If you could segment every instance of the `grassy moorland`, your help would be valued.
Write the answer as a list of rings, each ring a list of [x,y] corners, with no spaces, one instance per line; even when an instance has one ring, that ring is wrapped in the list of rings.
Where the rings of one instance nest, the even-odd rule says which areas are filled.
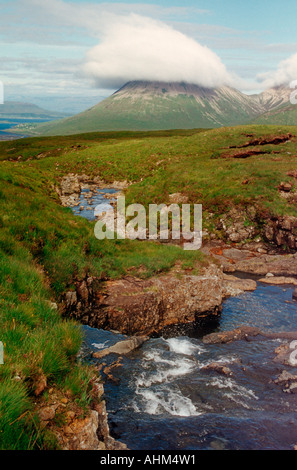
[[[87,413],[92,399],[92,380],[96,371],[79,363],[76,358],[82,342],[82,334],[79,325],[62,317],[52,302],[58,303],[63,292],[74,289],[74,282],[88,274],[103,280],[130,274],[149,276],[168,270],[179,260],[187,266],[198,266],[205,261],[201,253],[183,251],[180,247],[126,240],[97,240],[94,236],[94,224],[73,215],[70,209],[61,207],[55,188],[62,177],[70,173],[99,176],[107,182],[128,180],[131,184],[126,193],[126,203],[138,202],[144,204],[167,202],[170,194],[180,192],[187,196],[190,203],[203,203],[205,214],[212,212],[218,218],[231,207],[253,205],[265,214],[291,214],[297,216],[297,204],[280,197],[277,188],[281,181],[289,181],[296,186],[296,180],[287,173],[297,169],[296,127],[250,126],[209,130],[143,132],[99,133],[62,137],[33,138],[0,143],[0,341],[4,342],[5,358],[4,365],[0,365],[0,449],[16,449],[55,448],[57,443],[51,431],[46,428],[41,431],[36,411],[40,402],[46,403],[50,389],[67,398],[82,416]],[[243,158],[235,157],[247,142],[289,133],[293,134],[287,143],[261,145],[262,153]],[[41,383],[47,383],[42,394],[36,393]],[[61,415],[55,426],[64,422]],[[249,144],[248,150],[260,147]]]

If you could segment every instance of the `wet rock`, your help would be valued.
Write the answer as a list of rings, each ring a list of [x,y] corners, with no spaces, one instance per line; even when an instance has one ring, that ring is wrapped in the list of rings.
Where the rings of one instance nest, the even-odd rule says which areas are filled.
[[[116,354],[123,355],[127,354],[140,347],[143,343],[149,339],[147,336],[136,336],[130,338],[126,340],[120,341],[114,345],[97,352],[93,353],[93,357],[98,358],[102,358],[110,354]]]
[[[292,294],[292,298],[295,300],[297,300],[297,288],[295,288]]]
[[[233,330],[214,333],[212,333],[203,337],[203,342],[206,344],[221,344],[244,339],[248,340],[250,337],[261,336],[268,339],[284,339],[297,340],[297,331],[285,332],[269,332],[263,331],[256,327],[252,327],[243,325]],[[290,349],[289,345],[284,344],[280,346],[274,351],[278,354],[287,354],[289,348],[291,353],[293,349]],[[287,362],[291,365],[293,363]]]
[[[244,279],[238,278],[234,276],[224,274],[224,280],[223,284],[224,288],[224,297],[240,295],[242,292],[249,291],[253,291],[257,288],[257,284],[256,281],[249,279]]]
[[[277,276],[297,276],[297,259],[296,255],[261,255],[255,256],[248,258],[239,261],[234,263],[233,267],[237,270],[242,272],[264,276],[269,272]]]
[[[293,382],[295,383],[291,383],[287,388],[283,390],[284,392],[289,393],[296,394],[297,392],[297,382]]]
[[[237,340],[247,339],[248,337],[252,337],[261,334],[259,328],[246,326],[243,326],[238,328],[231,331],[227,331],[215,333],[212,333],[203,337],[203,344],[222,344],[231,342]]]
[[[288,284],[291,285],[296,285],[297,287],[297,278],[287,277],[283,276],[279,276],[267,277],[259,279],[259,283],[260,282],[272,285],[284,285]],[[297,293],[297,288],[296,291]]]
[[[99,368],[101,367],[103,370],[103,372],[109,380],[110,380],[115,383],[119,383],[120,379],[116,378],[112,375],[113,369],[115,369],[122,366],[122,357],[120,356],[117,361],[114,361],[110,366],[106,366],[103,368],[103,364],[101,364],[100,363]]]
[[[287,385],[291,382],[297,382],[297,376],[292,374],[289,372],[285,370],[276,378],[278,379],[274,380],[275,385],[276,384]]]
[[[289,343],[284,343],[286,344],[282,344],[275,349],[275,351],[274,351],[276,355],[274,359],[273,358],[274,362],[277,362],[286,365],[292,365],[290,359],[290,355],[292,352],[292,350]]]
[[[105,400],[103,400],[95,406],[95,408],[99,416],[97,432],[98,439],[104,443],[107,450],[128,450],[127,446],[123,443],[114,439],[110,436],[110,432],[108,422],[108,415],[106,409],[106,405]]]
[[[88,325],[98,328],[106,328],[119,331],[124,334],[133,335],[137,334],[148,335],[162,331],[166,326],[191,323],[212,316],[216,316],[220,314],[223,297],[222,271],[215,265],[211,265],[203,269],[201,275],[191,275],[174,272],[144,280],[131,277],[114,281],[107,281],[103,286],[102,291],[96,293],[97,300],[92,308],[92,317]]]
[[[201,368],[202,371],[213,371],[226,376],[232,376],[233,374],[230,368],[224,365],[219,363],[214,362],[210,364]]]

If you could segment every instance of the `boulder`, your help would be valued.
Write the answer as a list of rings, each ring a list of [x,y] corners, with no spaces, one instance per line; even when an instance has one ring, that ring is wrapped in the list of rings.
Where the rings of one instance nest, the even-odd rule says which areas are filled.
[[[249,291],[254,291],[257,287],[257,282],[251,279],[242,279],[235,276],[225,274],[224,276],[224,280],[223,284],[224,288],[224,297],[240,295],[242,292]]]
[[[127,354],[140,347],[144,342],[148,340],[148,337],[144,336],[135,336],[126,340],[120,341],[118,342],[114,345],[97,352],[93,353],[93,357],[96,358],[102,358],[110,354],[116,354],[123,355]]]
[[[213,371],[226,376],[232,376],[233,374],[230,368],[223,364],[222,364],[214,362],[212,363],[207,365],[201,368],[202,371]]]
[[[275,385],[276,384],[278,384],[287,385],[292,382],[297,382],[297,376],[292,374],[289,372],[285,370],[274,380]]]
[[[176,272],[172,272],[144,280],[140,279],[127,277],[123,279],[107,281],[96,294],[96,298],[89,316],[88,322],[89,326],[120,331],[122,334],[133,335],[149,335],[161,332],[166,326],[191,323],[212,316],[216,317],[220,314],[223,297],[223,272],[215,265],[211,265],[202,270],[201,275],[192,275]]]
[[[231,342],[237,340],[247,339],[248,337],[252,337],[261,334],[259,328],[246,326],[242,326],[238,328],[231,331],[225,331],[216,333],[212,333],[203,337],[203,344],[223,344]]]
[[[259,279],[259,283],[260,282],[272,285],[287,285],[285,284],[293,285],[297,286],[297,278],[281,276],[267,277]],[[297,294],[297,288],[296,290],[296,296]]]

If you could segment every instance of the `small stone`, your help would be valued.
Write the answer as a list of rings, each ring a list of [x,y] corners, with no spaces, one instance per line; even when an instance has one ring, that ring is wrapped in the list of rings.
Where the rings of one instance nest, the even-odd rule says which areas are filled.
[[[169,199],[170,203],[181,204],[186,203],[188,202],[188,198],[187,196],[182,194],[183,193],[174,193],[169,195]]]
[[[77,302],[77,296],[76,292],[72,291],[70,291],[66,293],[66,301],[67,307],[75,305]]]
[[[71,411],[69,411],[66,413],[69,420],[73,420],[75,417],[75,412],[70,410]]]
[[[278,188],[280,191],[289,192],[290,192],[292,188],[292,184],[291,183],[281,182],[281,183]]]
[[[42,373],[38,378],[36,382],[35,389],[34,393],[35,393],[36,396],[38,396],[46,389],[47,385],[47,378]]]
[[[55,408],[53,407],[45,407],[41,409],[40,409],[38,413],[39,417],[41,421],[47,421],[52,420],[55,416]]]
[[[51,308],[54,310],[58,310],[58,306],[57,303],[49,301],[48,304],[50,307]]]
[[[266,274],[266,278],[274,277],[274,274],[273,274],[269,272],[269,273]]]
[[[64,429],[65,434],[73,434],[73,431],[70,426],[65,426]]]

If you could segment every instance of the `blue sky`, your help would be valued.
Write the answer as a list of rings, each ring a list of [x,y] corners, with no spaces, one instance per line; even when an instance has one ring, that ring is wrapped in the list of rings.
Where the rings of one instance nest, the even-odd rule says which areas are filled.
[[[166,0],[160,1],[102,2],[95,0],[0,0],[0,30],[1,56],[0,79],[4,84],[5,99],[33,102],[49,109],[76,111],[84,109],[112,93],[121,82],[132,77],[135,70],[136,78],[149,71],[150,78],[154,77],[153,72],[161,69],[162,55],[170,56],[170,41],[177,50],[176,60],[164,61],[165,77],[179,78],[178,65],[180,59],[181,68],[191,68],[191,58],[196,64],[196,69],[188,70],[188,77],[194,76],[204,84],[207,79],[212,80],[210,63],[215,76],[222,80],[229,76],[234,80],[234,85],[245,92],[259,92],[275,79],[275,74],[278,69],[278,77],[297,78],[291,76],[297,68],[297,31],[296,25],[297,9],[297,0],[265,0],[244,2],[232,0],[188,1]],[[184,61],[182,47],[189,53]],[[143,50],[143,69],[140,55]],[[156,73],[156,79],[163,76]]]

